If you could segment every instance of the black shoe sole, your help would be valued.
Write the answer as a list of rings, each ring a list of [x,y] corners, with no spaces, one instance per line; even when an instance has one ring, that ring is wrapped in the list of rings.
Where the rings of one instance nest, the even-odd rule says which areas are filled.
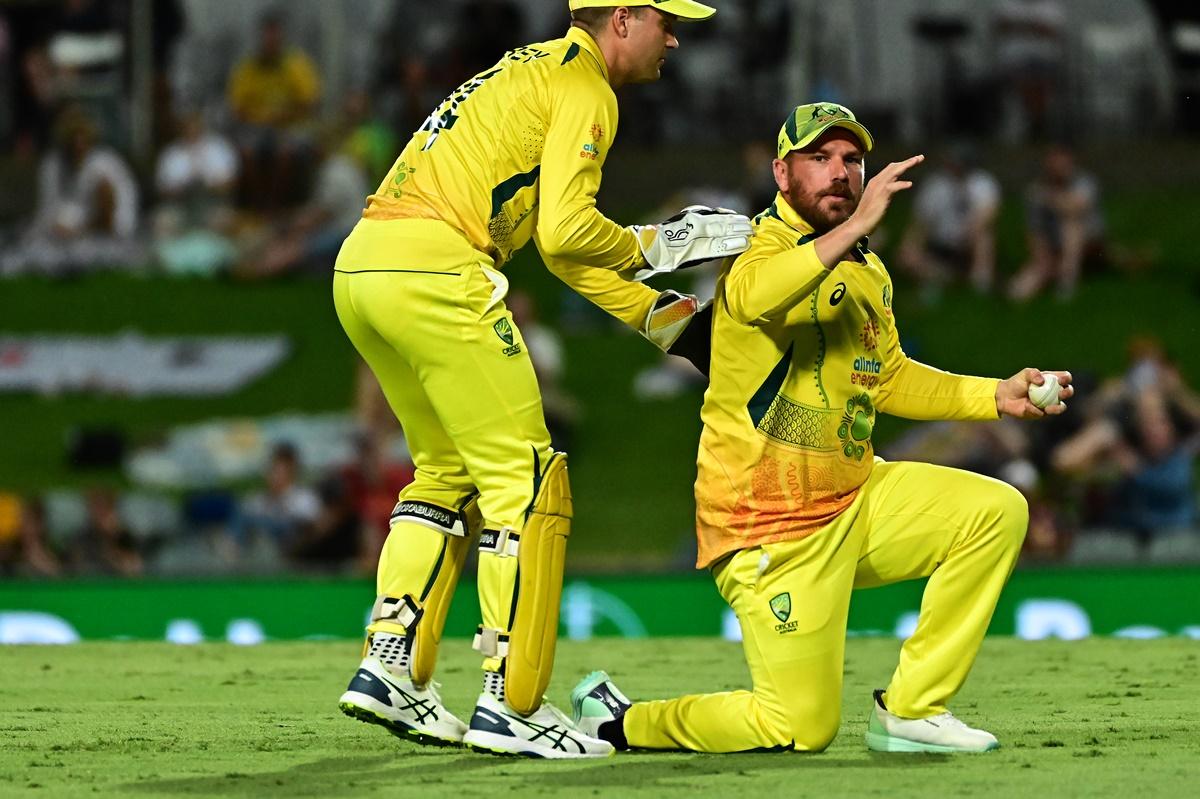
[[[386,729],[396,737],[422,745],[449,748],[462,748],[461,742],[452,741],[423,733],[403,724],[380,716],[366,709],[347,703],[340,703],[339,707],[344,714],[359,721],[380,726]]]

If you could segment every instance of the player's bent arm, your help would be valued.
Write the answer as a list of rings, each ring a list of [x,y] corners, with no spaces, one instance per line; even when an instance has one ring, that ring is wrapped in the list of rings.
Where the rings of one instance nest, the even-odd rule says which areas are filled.
[[[572,70],[563,70],[548,88],[550,111],[540,171],[540,194],[537,229],[541,252],[551,258],[563,258],[592,267],[620,270],[642,266],[644,259],[635,233],[604,217],[596,207],[595,197],[600,185],[603,163],[615,137],[618,116],[615,96],[597,75],[593,80]]]
[[[548,269],[576,292],[609,314],[635,329],[640,329],[659,296],[659,292],[642,283],[632,281],[615,272],[592,268],[549,254],[543,246],[539,236],[534,235],[535,243]]]
[[[958,375],[943,371],[911,359],[901,353],[897,364],[886,373],[877,390],[875,405],[880,411],[899,417],[917,420],[993,420],[999,418],[995,396],[998,379]]]
[[[724,282],[726,306],[731,317],[743,325],[760,326],[786,315],[795,305],[809,295],[831,274],[816,253],[815,242],[810,242],[798,247],[791,247],[780,252],[772,252],[770,248],[752,247],[734,262]]]

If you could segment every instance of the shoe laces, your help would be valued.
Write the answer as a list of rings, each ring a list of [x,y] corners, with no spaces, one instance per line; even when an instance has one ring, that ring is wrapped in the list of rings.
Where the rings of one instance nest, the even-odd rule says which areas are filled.
[[[543,706],[554,718],[557,722],[561,724],[567,729],[571,731],[576,731],[576,727],[566,714],[554,705],[548,702],[544,702]]]
[[[970,730],[971,728],[965,723],[948,711],[944,713],[930,718],[927,720],[933,722],[942,727],[948,727],[963,730]]]

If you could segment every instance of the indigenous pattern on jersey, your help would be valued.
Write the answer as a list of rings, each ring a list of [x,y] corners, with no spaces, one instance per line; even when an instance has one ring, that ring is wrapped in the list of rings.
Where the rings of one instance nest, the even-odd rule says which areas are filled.
[[[882,262],[862,242],[832,269],[826,269],[816,255],[813,229],[779,195],[770,208],[755,219],[756,234],[749,250],[725,266],[718,282],[714,311],[710,385],[705,395],[696,487],[700,568],[735,550],[809,535],[827,524],[851,503],[873,468],[872,433],[878,411],[915,419],[994,419],[996,380],[949,374],[910,360],[901,349],[892,310],[892,282]]]
[[[610,270],[636,266],[642,259],[635,234],[603,217],[594,207],[603,164],[615,137],[618,119],[616,98],[608,82],[606,63],[595,41],[583,30],[573,27],[564,38],[521,47],[506,53],[496,65],[463,83],[436,109],[413,136],[374,195],[369,197],[364,219],[437,219],[460,231],[472,247],[492,258],[497,269],[533,237],[544,254]]]

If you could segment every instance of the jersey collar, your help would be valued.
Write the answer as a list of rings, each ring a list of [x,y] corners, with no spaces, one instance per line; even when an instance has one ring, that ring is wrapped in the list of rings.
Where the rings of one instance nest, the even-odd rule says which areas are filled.
[[[576,26],[572,26],[568,30],[565,38],[569,41],[578,45],[590,55],[597,64],[605,81],[609,82],[609,74],[607,64],[598,44],[588,32]]]
[[[810,224],[794,209],[790,205],[780,191],[767,212],[767,216],[773,216],[796,231],[803,238],[815,238],[815,232]],[[868,250],[868,237],[864,237],[857,243],[857,248],[863,251]]]

